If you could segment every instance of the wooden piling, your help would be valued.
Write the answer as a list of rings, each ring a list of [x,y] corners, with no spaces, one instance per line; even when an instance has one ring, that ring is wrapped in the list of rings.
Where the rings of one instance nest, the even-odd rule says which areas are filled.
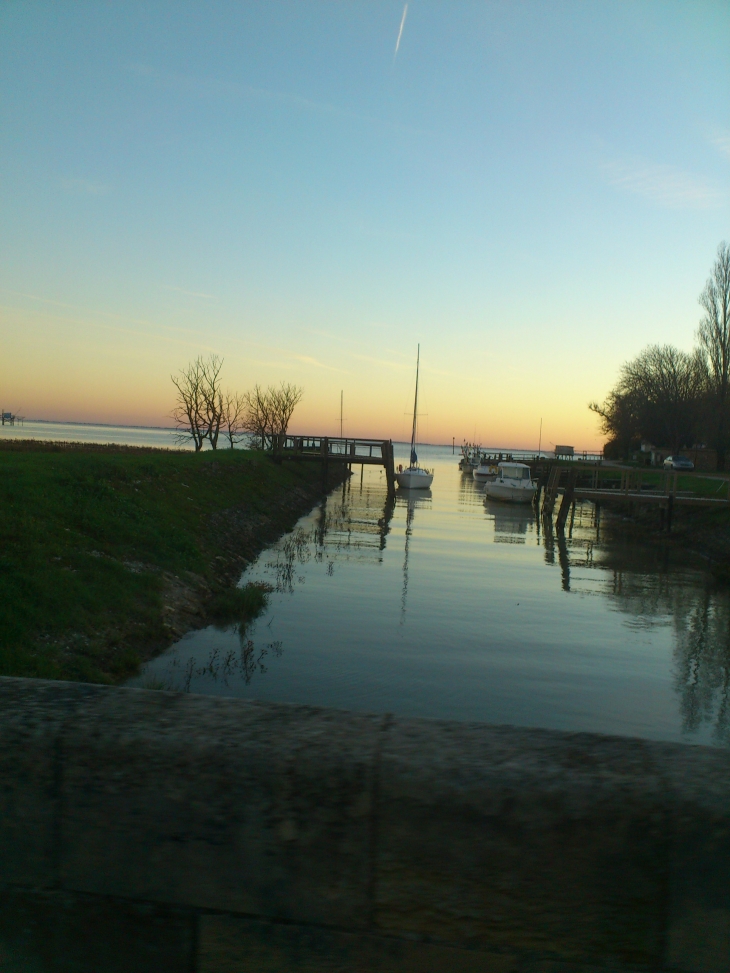
[[[561,475],[561,468],[556,464],[551,466],[549,475],[543,498],[542,511],[543,516],[551,517],[552,515]]]
[[[573,502],[573,498],[576,480],[576,470],[571,470],[568,477],[568,481],[565,488],[557,518],[556,525],[557,531],[563,531],[564,529],[570,507]]]

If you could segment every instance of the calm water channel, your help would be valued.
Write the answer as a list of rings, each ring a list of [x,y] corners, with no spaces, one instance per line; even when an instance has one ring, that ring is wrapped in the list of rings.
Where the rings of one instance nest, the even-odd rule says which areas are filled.
[[[208,628],[187,635],[148,666],[132,684],[165,686],[196,692],[421,716],[634,735],[658,739],[729,745],[730,593],[715,586],[703,565],[675,549],[666,550],[628,539],[604,509],[598,522],[592,504],[579,505],[564,538],[545,531],[531,508],[485,501],[483,489],[459,472],[450,448],[422,448],[419,459],[436,470],[433,489],[423,496],[399,494],[393,504],[387,502],[384,475],[374,469],[359,473],[299,522],[295,530],[265,551],[245,573],[241,582],[262,581],[274,587],[267,612],[246,630]]]

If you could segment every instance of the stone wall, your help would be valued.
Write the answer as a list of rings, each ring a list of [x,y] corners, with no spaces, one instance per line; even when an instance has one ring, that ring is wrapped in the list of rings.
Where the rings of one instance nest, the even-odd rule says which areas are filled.
[[[252,703],[220,698],[19,679],[0,679],[0,969],[5,971],[262,973],[266,971],[372,971],[536,973],[660,970],[719,973],[730,970],[730,752],[620,738],[425,720],[404,720],[299,706]]]

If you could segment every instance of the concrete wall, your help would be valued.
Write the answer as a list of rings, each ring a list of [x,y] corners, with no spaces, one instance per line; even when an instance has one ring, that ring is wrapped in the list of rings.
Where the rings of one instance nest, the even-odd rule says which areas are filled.
[[[11,971],[261,973],[274,970],[539,973],[658,970],[715,973],[730,971],[730,752],[618,738],[423,720],[402,720],[289,705],[258,704],[218,698],[17,679],[0,679],[0,970]]]

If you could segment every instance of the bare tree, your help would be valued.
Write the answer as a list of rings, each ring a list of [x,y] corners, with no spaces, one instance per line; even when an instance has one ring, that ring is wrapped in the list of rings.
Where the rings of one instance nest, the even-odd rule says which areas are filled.
[[[257,384],[246,396],[246,411],[244,421],[244,427],[252,436],[256,445],[263,450],[272,445],[274,436],[286,434],[295,407],[300,402],[304,392],[303,388],[287,383],[282,382],[278,388],[270,387],[264,390]]]
[[[245,394],[235,393],[228,391],[222,396],[222,426],[229,441],[229,445],[231,449],[240,441],[245,430],[245,420],[247,408],[247,399]]]
[[[222,418],[222,402],[220,388],[220,377],[223,361],[217,355],[210,355],[208,359],[199,356],[176,375],[170,377],[177,391],[177,399],[171,415],[177,426],[177,441],[183,443],[192,439],[196,453],[201,450],[206,439],[210,441],[212,448],[216,449]]]
[[[270,442],[273,419],[273,414],[270,389],[264,390],[257,383],[253,389],[245,394],[245,413],[243,424],[246,431],[251,434],[254,444],[259,448],[266,449]]]
[[[273,417],[272,422],[272,432],[276,435],[285,435],[294,410],[303,397],[304,388],[288,383],[282,382],[278,388],[270,390]]]
[[[206,435],[213,449],[217,449],[217,445],[223,416],[223,407],[220,376],[223,364],[223,359],[216,355],[212,354],[201,365],[203,379],[201,387],[204,401],[207,430]]]
[[[192,439],[196,453],[201,450],[206,434],[205,404],[202,389],[202,375],[201,358],[199,357],[176,375],[170,377],[177,391],[177,400],[171,415],[177,426],[176,440],[182,444]]]
[[[712,442],[717,452],[717,468],[722,471],[725,466],[728,432],[728,414],[730,403],[730,247],[724,240],[718,247],[716,260],[699,301],[704,313],[697,332],[700,348],[707,361],[709,376],[709,389],[713,415]]]

